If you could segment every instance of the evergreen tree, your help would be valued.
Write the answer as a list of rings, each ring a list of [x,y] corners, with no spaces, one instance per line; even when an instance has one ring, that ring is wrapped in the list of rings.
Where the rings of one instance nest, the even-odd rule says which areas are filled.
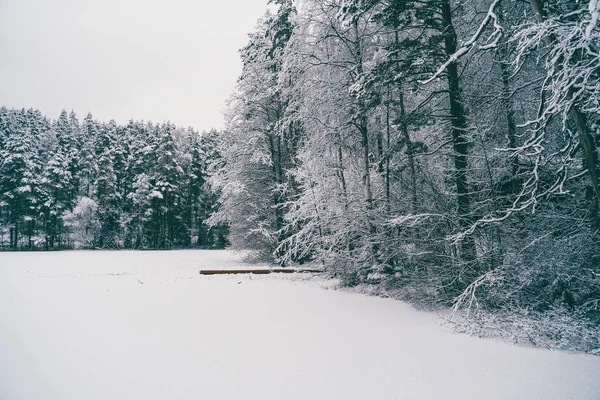
[[[116,248],[120,247],[119,238],[120,196],[118,189],[117,176],[114,169],[115,150],[114,145],[116,141],[116,125],[114,121],[109,122],[111,123],[101,126],[96,138],[95,149],[98,169],[96,178],[94,184],[95,190],[94,197],[98,199],[97,215],[101,226],[97,241],[98,247],[105,248]]]
[[[25,110],[9,113],[3,119],[3,145],[0,151],[0,208],[9,232],[9,248],[18,249],[21,235],[28,227],[35,216],[37,202],[35,189],[40,168],[37,158],[37,152],[33,135],[25,123]],[[30,234],[28,247],[32,246]]]

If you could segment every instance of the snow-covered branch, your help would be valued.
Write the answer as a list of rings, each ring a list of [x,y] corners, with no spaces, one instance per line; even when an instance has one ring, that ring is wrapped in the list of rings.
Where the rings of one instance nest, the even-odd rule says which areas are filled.
[[[420,82],[423,84],[428,84],[442,75],[449,65],[456,62],[458,59],[472,51],[476,47],[480,50],[488,50],[496,47],[502,36],[504,29],[500,24],[495,9],[498,7],[502,0],[494,0],[487,12],[485,17],[469,40],[463,43],[438,69],[431,77]],[[493,29],[492,33],[485,39],[484,43],[477,46],[479,40],[490,23],[492,23]]]

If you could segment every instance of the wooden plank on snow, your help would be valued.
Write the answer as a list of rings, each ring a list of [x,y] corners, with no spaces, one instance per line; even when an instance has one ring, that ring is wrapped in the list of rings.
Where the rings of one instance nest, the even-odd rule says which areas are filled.
[[[230,274],[259,274],[282,273],[319,273],[324,271],[322,269],[310,268],[283,268],[260,268],[238,269],[210,269],[200,270],[198,274],[205,275]]]

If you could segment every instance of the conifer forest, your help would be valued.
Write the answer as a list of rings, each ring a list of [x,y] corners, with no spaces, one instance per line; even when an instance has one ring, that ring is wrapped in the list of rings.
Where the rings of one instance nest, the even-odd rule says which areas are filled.
[[[222,227],[210,228],[205,222],[215,206],[215,197],[207,187],[207,163],[217,155],[214,145],[214,131],[202,135],[191,129],[180,129],[169,123],[159,124],[131,121],[126,126],[118,126],[114,121],[103,123],[94,120],[90,114],[81,123],[75,114],[63,111],[57,120],[51,120],[36,110],[9,110],[3,107],[0,111],[0,248],[14,250],[49,250],[75,248],[129,249],[160,249],[194,247],[222,247],[226,244],[225,232]]]

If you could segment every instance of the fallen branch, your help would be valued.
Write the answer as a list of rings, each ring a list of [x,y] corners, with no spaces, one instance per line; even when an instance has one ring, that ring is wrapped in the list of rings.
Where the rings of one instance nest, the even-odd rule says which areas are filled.
[[[200,275],[206,275],[229,274],[259,274],[282,273],[321,273],[325,271],[323,269],[311,268],[255,268],[253,269],[224,269],[202,270],[198,271]]]

